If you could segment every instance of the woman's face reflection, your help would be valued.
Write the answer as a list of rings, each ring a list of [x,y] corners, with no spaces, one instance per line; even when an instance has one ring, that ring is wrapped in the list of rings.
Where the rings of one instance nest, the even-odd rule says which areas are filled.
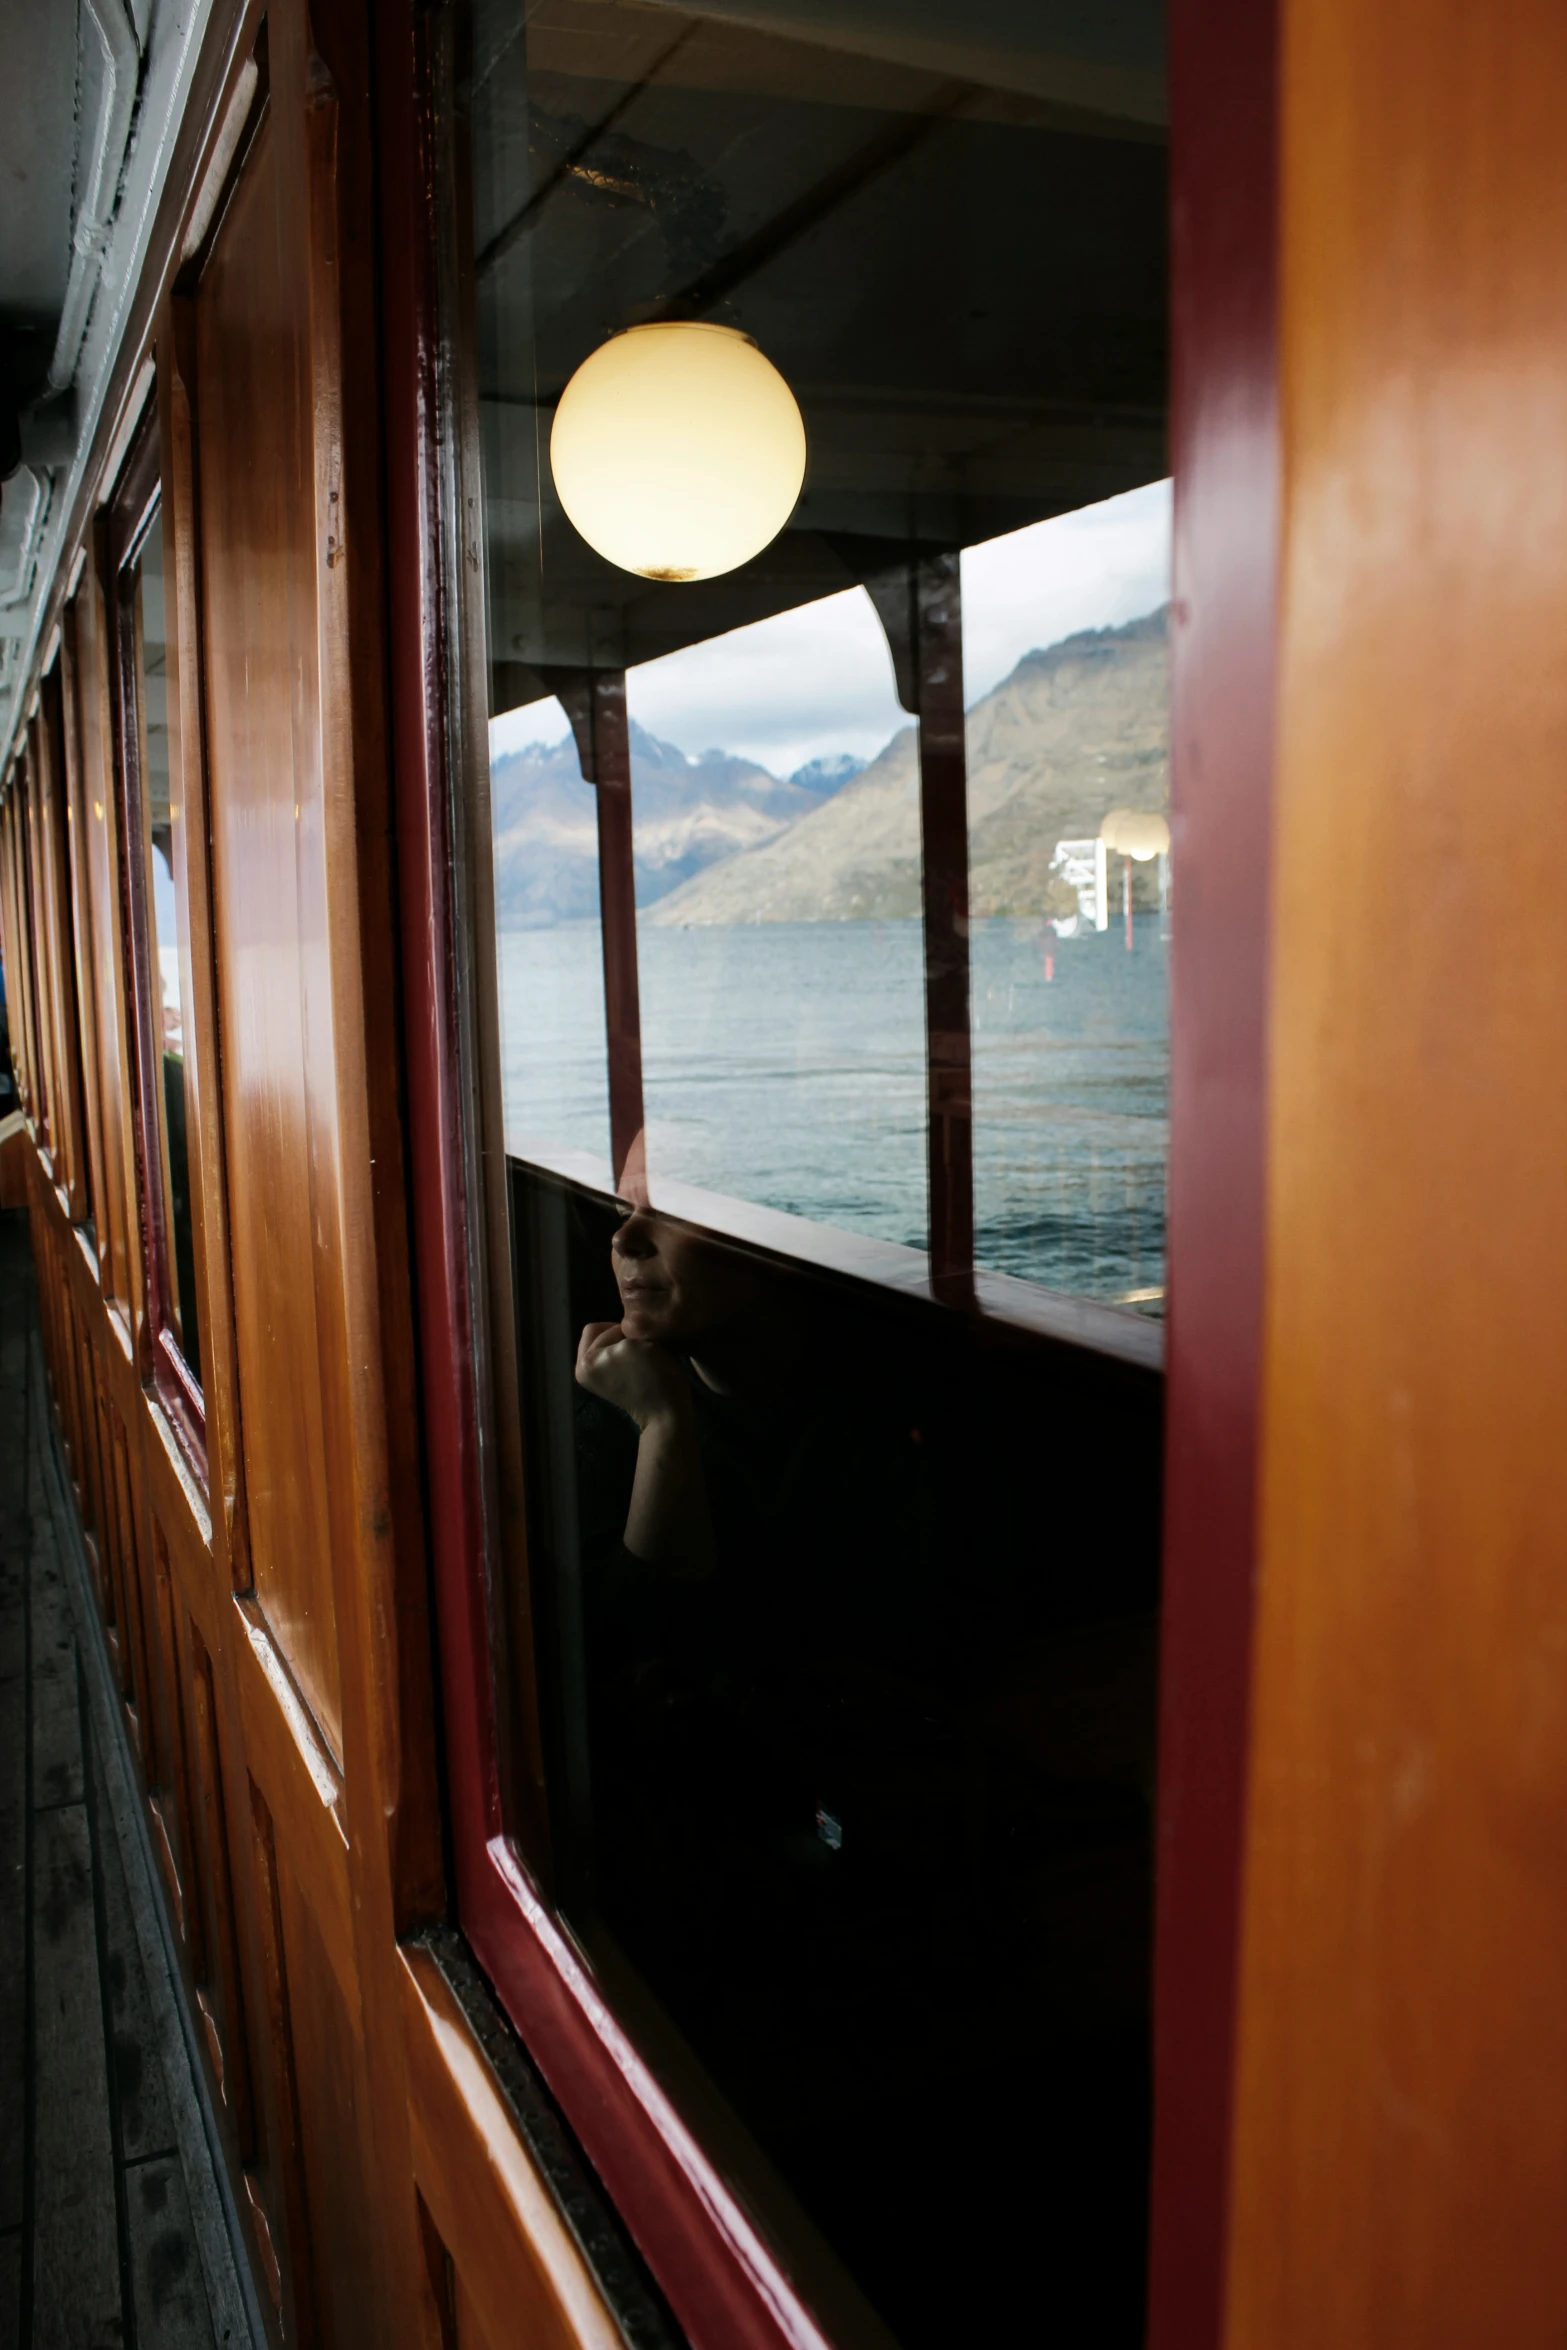
[[[745,1264],[734,1254],[640,1205],[627,1215],[612,1239],[612,1264],[622,1304],[621,1328],[628,1339],[691,1347],[725,1329],[752,1304],[754,1283]]]

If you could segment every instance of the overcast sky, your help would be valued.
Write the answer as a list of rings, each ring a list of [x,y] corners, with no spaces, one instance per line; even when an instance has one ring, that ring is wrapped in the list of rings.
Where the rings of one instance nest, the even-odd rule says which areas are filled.
[[[715,747],[745,756],[783,776],[812,758],[848,751],[868,760],[908,718],[897,702],[887,646],[865,591],[854,589],[633,669],[627,677],[629,713],[650,731],[693,755]],[[970,706],[996,685],[1025,653],[1086,628],[1118,624],[1156,609],[1170,594],[1170,483],[1165,481],[968,549],[963,556],[964,697]],[[568,730],[558,703],[550,700],[495,718],[489,727],[492,758],[534,742],[558,743]]]

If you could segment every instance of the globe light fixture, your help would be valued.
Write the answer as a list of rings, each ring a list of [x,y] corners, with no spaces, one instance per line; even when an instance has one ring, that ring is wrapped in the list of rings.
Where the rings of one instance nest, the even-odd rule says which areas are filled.
[[[798,404],[783,377],[748,336],[733,328],[689,320],[632,327],[599,347],[572,375],[558,403],[549,451],[555,486],[566,514],[586,542],[618,568],[658,581],[689,582],[730,572],[762,551],[783,528],[799,496],[806,465],[805,429]]]

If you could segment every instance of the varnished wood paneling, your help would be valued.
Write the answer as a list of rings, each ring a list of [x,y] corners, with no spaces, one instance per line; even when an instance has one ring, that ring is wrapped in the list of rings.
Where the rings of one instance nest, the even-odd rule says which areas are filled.
[[[335,1156],[332,1122],[320,1095],[332,1079],[326,936],[321,932],[322,784],[310,439],[302,127],[276,87],[197,299],[201,512],[214,886],[233,1230],[234,1301],[252,1570],[259,1600],[334,1755],[342,1755],[338,1646],[332,1583],[316,1274],[324,1227]]]
[[[526,2341],[532,2350],[610,2350],[622,2339],[577,2245],[520,2140],[491,2069],[432,1958],[413,1947],[401,1957],[402,2005],[415,2124],[414,2158],[421,2196],[452,2261],[457,2338],[464,2350],[472,2343]]]
[[[1567,1399],[1567,1099],[1558,1072],[1567,1013],[1567,280],[1567,15],[1557,1],[1317,0],[1286,12],[1283,303],[1285,498],[1276,836],[1264,1471],[1228,2333],[1232,2350],[1543,2349],[1567,2339],[1567,1871],[1567,1487],[1559,1474]]]
[[[380,2350],[383,2322],[375,2294],[366,2289],[380,2258],[375,2181],[365,2175],[364,2155],[356,2125],[357,2091],[365,2060],[355,1997],[352,2010],[343,1999],[301,1882],[285,1856],[279,1858],[279,1890],[296,2070],[301,2146],[314,2238],[331,2253],[317,2264],[318,2308],[323,2339],[334,2350]]]
[[[33,722],[43,870],[41,876],[42,918],[47,952],[52,1050],[56,1075],[56,1178],[67,1191],[72,1222],[80,1222],[90,1213],[85,1170],[83,1089],[76,990],[76,967],[63,732],[64,717],[59,661],[43,683],[38,714]]]
[[[211,1658],[199,1631],[187,1617],[183,1643],[189,1692],[193,1843],[199,1855],[204,1912],[205,1980],[198,1986],[198,2004],[218,2085],[221,2106],[233,2133],[235,2151],[242,2164],[253,2160],[255,2152],[250,2066],[233,1890],[217,1693]]]
[[[124,1422],[112,1395],[106,1404],[113,1472],[113,1498],[126,1607],[128,1669],[137,1722],[138,1742],[144,1772],[151,1773],[150,1672],[147,1642],[146,1581],[133,1512]]]
[[[399,1917],[441,1898],[404,1210],[381,674],[373,297],[364,11],[327,2],[268,10],[266,107],[198,285],[171,416],[178,443],[180,390],[190,408],[204,628],[207,770],[235,1325],[239,1463],[252,1588],[230,1642],[253,1783],[269,1814],[306,2170],[308,2228],[333,2254],[315,2267],[315,2316],[325,2340],[418,2335],[416,2229],[392,1941]]]
[[[192,1848],[187,1749],[176,1637],[176,1599],[165,1537],[154,1517],[151,1540],[151,1685],[149,1711],[156,1725],[155,1743],[156,1767],[151,1805],[159,1837],[159,1850],[193,1974],[199,1981],[203,1968],[202,1916],[199,1904],[191,1899],[186,1877]]]
[[[305,2183],[291,1993],[287,1973],[278,1846],[272,1813],[252,1780],[250,1794],[264,2039],[268,2054],[269,2161],[246,2172],[247,2200],[267,2287],[285,2339],[300,2342],[309,2350],[320,2340],[315,2249]]]

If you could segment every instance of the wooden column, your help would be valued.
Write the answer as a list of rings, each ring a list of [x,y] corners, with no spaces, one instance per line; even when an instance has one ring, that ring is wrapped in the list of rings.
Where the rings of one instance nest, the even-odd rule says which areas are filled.
[[[592,721],[608,1058],[612,1161],[618,1188],[626,1182],[628,1161],[644,1126],[629,732],[623,670],[595,671],[592,682]]]
[[[1283,520],[1269,1075],[1267,1285],[1257,1602],[1226,2341],[1236,2350],[1434,2350],[1487,2343],[1536,2350],[1567,2340],[1567,1868],[1567,1485],[1559,1471],[1567,1425],[1567,1091],[1559,1076],[1567,1008],[1567,285],[1562,256],[1567,209],[1567,17],[1558,0],[1318,0],[1286,11],[1281,76]]]
[[[969,892],[960,556],[954,552],[923,558],[913,570],[919,732],[928,1091],[928,1187],[931,1278],[935,1286],[972,1293],[974,1234],[969,937]]]
[[[1173,595],[1171,609],[1171,804],[1180,893],[1171,949],[1171,1132],[1168,1199],[1169,1311],[1155,1939],[1154,2146],[1149,2332],[1150,2350],[1212,2350],[1220,2332],[1229,2172],[1239,1870],[1245,1788],[1263,1303],[1267,1017],[1279,462],[1276,390],[1276,9],[1262,0],[1174,0],[1171,17]]]
[[[572,727],[583,778],[595,788],[612,1162],[616,1187],[624,1187],[633,1148],[643,1134],[644,1120],[636,918],[631,765],[624,670],[550,668],[539,672],[559,698]]]

